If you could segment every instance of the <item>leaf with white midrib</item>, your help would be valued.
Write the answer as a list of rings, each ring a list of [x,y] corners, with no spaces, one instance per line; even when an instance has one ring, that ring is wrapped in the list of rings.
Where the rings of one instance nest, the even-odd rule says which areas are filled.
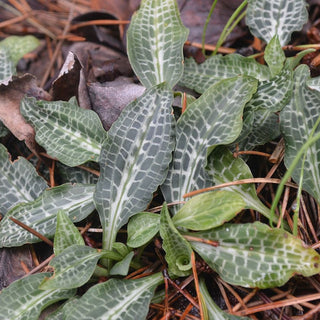
[[[267,66],[257,63],[254,59],[242,56],[238,54],[230,54],[225,56],[219,55],[211,56],[204,62],[198,65],[193,58],[186,58],[184,66],[184,72],[182,77],[179,82],[180,85],[193,89],[201,94],[212,85],[224,79],[232,78],[241,75],[250,76],[260,81],[270,80],[271,74]]]
[[[28,231],[23,229],[12,221],[10,217],[14,218],[47,237],[53,237],[56,227],[56,217],[59,209],[65,209],[69,217],[74,223],[82,220],[90,214],[94,210],[93,195],[95,185],[84,185],[78,184],[76,185],[66,184],[46,190],[36,200],[18,205],[11,209],[0,223],[0,247],[7,247],[18,246],[27,243],[33,243],[41,241],[41,240]]]
[[[281,229],[272,229],[266,225],[259,222],[244,224],[225,224],[224,226],[214,229],[190,234],[193,236],[207,240],[218,241],[219,245],[216,248],[208,244],[197,242],[190,242],[193,248],[208,264],[215,271],[227,282],[234,285],[239,285],[247,287],[269,288],[283,285],[294,275],[297,273],[307,277],[319,273],[320,269],[319,261],[320,257],[316,251],[308,247],[298,238]]]
[[[38,174],[32,164],[24,158],[20,157],[12,163],[7,150],[1,143],[0,145],[0,211],[3,215],[7,213],[7,211],[19,203],[24,202],[32,201],[38,197],[44,190],[47,186],[46,181],[40,176]]]
[[[244,106],[251,98],[257,87],[257,80],[249,77],[241,77],[223,80],[209,88],[201,97],[191,104],[188,107],[177,122],[176,139],[176,146],[166,181],[161,187],[165,197],[166,202],[171,203],[171,202],[183,200],[183,195],[188,192],[206,187],[211,185],[209,178],[204,169],[208,147],[221,144],[228,144],[235,140],[241,131],[242,125],[242,115]]]
[[[127,106],[108,132],[108,136],[103,145],[100,160],[101,171],[94,197],[96,205],[104,231],[103,247],[111,251],[117,233],[122,226],[127,223],[130,217],[144,210],[153,196],[153,193],[165,178],[172,155],[172,151],[174,147],[174,119],[171,113],[173,96],[171,91],[165,83],[147,90],[139,99]]]
[[[162,282],[162,275],[158,272],[157,274],[134,280],[129,280],[111,279],[101,284],[96,285],[91,288],[76,302],[66,309],[65,314],[65,320],[77,320],[81,319],[92,320],[118,319],[125,320],[145,320],[149,309],[149,305],[156,286]]]
[[[93,111],[80,108],[74,97],[68,101],[43,101],[25,97],[22,101],[20,109],[24,118],[34,126],[36,133],[36,141],[47,150],[48,154],[56,158],[63,163],[71,167],[83,164],[88,161],[98,161],[102,144],[106,136],[106,133],[97,114]]]
[[[291,34],[295,31],[300,31],[305,23],[307,22],[308,14],[305,0],[249,0],[246,16],[246,23],[252,34],[268,43],[275,35],[279,35],[280,44],[283,46],[289,42],[291,38]]]
[[[183,25],[180,18],[177,4],[175,0],[143,0],[138,11],[133,16],[127,34],[127,50],[130,63],[135,73],[143,85],[148,88],[166,81],[171,88],[178,82],[183,72],[183,45],[187,39],[188,31]]]
[[[75,293],[75,289],[69,290],[56,289],[52,290],[40,290],[39,285],[44,278],[50,276],[50,273],[40,273],[17,280],[8,287],[2,290],[0,296],[0,320],[38,320],[40,313],[46,307],[60,300],[64,300],[72,297]]]
[[[309,89],[307,81],[311,78],[309,68],[305,65],[300,65],[295,71],[295,84],[292,97],[287,105],[280,114],[280,121],[281,131],[284,136],[285,144],[285,156],[284,160],[287,168],[289,167],[298,152],[306,142],[310,135],[313,127],[318,119],[320,114],[320,92]],[[304,174],[302,188],[309,193],[319,202],[320,200],[320,156],[319,152],[320,148],[320,142],[319,140],[307,150],[304,165]],[[292,176],[295,181],[299,182],[301,170],[302,158],[294,170]],[[320,130],[319,126],[314,130],[316,135]]]

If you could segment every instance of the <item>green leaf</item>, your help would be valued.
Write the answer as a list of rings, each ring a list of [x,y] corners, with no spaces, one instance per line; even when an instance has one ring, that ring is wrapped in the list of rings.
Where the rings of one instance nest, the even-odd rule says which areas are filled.
[[[278,34],[281,46],[287,45],[291,38],[291,34],[295,31],[299,31],[307,21],[308,17],[308,13],[306,7],[306,2],[303,0],[278,0],[274,1],[266,0],[248,0],[248,6],[246,16],[246,23],[253,35],[263,40],[268,44],[274,36]]]
[[[195,189],[201,189],[212,184],[204,169],[207,155],[207,148],[221,144],[228,144],[234,141],[238,136],[242,127],[242,115],[244,106],[250,99],[257,88],[257,80],[247,77],[240,77],[223,80],[209,88],[202,96],[189,106],[182,115],[177,123],[176,137],[176,147],[166,181],[161,187],[165,197],[165,200],[169,203],[182,200],[184,194]]]
[[[148,90],[138,99],[126,107],[117,120],[108,132],[108,136],[103,145],[100,160],[100,175],[94,198],[104,232],[103,247],[111,251],[118,230],[126,223],[130,217],[144,210],[153,197],[153,193],[165,178],[172,155],[172,151],[174,147],[174,119],[171,113],[172,92],[164,83]]]
[[[136,248],[140,247],[147,243],[159,232],[160,220],[160,216],[161,215],[147,212],[139,213],[130,219],[127,228],[128,237],[127,244],[129,247]]]
[[[183,76],[179,83],[181,85],[193,89],[201,94],[212,85],[224,79],[232,78],[241,75],[249,76],[257,79],[260,81],[264,81],[269,80],[271,75],[269,69],[265,65],[261,65],[251,58],[244,57],[238,54],[230,54],[225,56],[219,55],[212,56],[201,64],[197,64],[193,58],[186,59]]]
[[[127,275],[129,270],[130,264],[134,255],[134,252],[132,251],[129,253],[128,253],[124,259],[118,262],[112,267],[110,271],[110,275],[118,275],[125,276]]]
[[[45,290],[40,290],[39,286],[43,279],[51,274],[49,273],[41,273],[33,275],[18,280],[14,282],[8,287],[2,290],[0,296],[0,308],[1,310],[0,319],[7,320],[38,320],[41,311],[50,305],[58,301],[70,298],[75,294],[75,290],[65,290],[61,289]]]
[[[7,149],[0,143],[0,210],[1,214],[6,214],[7,211],[19,203],[32,201],[38,197],[44,190],[47,186],[46,180],[39,176],[32,164],[23,157],[19,157],[17,161],[11,162]]]
[[[307,83],[308,88],[309,88],[316,91],[320,92],[320,76],[316,77],[308,79],[306,83]]]
[[[280,129],[278,116],[274,113],[281,111],[291,98],[293,87],[293,72],[288,63],[278,75],[271,79],[266,81],[260,82],[256,93],[246,106],[244,113],[244,121],[247,125],[244,126],[238,138],[235,142],[241,150],[250,150],[254,148],[258,145],[262,145],[272,140],[280,135]]]
[[[63,250],[74,244],[81,245],[85,245],[84,241],[80,233],[64,210],[59,210],[57,213],[57,222],[55,234],[54,239],[54,252],[56,256],[60,254]]]
[[[120,242],[117,242],[113,243],[112,249],[113,251],[118,253],[119,255],[120,253],[120,256],[124,257],[131,251],[130,248],[127,247],[124,243]]]
[[[247,317],[243,317],[235,316],[221,310],[215,303],[212,299],[210,293],[209,293],[204,280],[203,278],[200,278],[199,285],[200,292],[202,296],[202,300],[204,301],[205,308],[208,320],[249,320],[251,319]]]
[[[217,227],[230,220],[246,207],[246,204],[241,195],[232,191],[219,190],[219,191],[207,192],[193,197],[176,213],[172,220],[175,226],[181,227],[193,230],[205,230]]]
[[[309,68],[305,65],[300,65],[295,72],[295,84],[293,94],[290,101],[280,114],[280,120],[281,130],[284,136],[285,142],[285,164],[288,168],[298,152],[308,139],[311,133],[313,127],[318,119],[320,112],[320,92],[309,89],[307,81],[310,77]],[[320,156],[319,154],[320,142],[319,140],[309,148],[306,154],[304,165],[304,170],[303,189],[310,193],[320,203],[320,186],[319,182],[320,176]],[[298,183],[300,177],[302,160],[300,160],[294,171],[292,177]],[[314,132],[317,133],[320,131],[319,125]]]
[[[111,279],[106,282],[94,286],[87,291],[77,302],[66,309],[65,320],[77,320],[81,319],[92,320],[118,319],[125,320],[145,320],[149,309],[149,305],[156,286],[162,282],[162,275],[158,273],[147,277],[133,280],[127,280]]]
[[[36,141],[47,150],[48,154],[56,158],[64,164],[72,167],[82,164],[88,161],[98,161],[102,144],[106,136],[106,132],[104,129],[98,116],[94,111],[81,109],[78,105],[74,97],[67,102],[63,101],[44,101],[26,97],[22,100],[20,110],[25,119],[33,125],[36,131]]]
[[[79,167],[70,167],[66,166],[59,162],[56,163],[56,164],[59,175],[64,183],[70,182],[71,183],[93,184],[96,184],[98,180],[98,176],[94,174],[93,173]],[[98,171],[96,167],[91,163],[86,163],[86,167],[89,167],[89,169],[94,169]]]
[[[272,76],[274,76],[280,73],[283,68],[286,58],[281,46],[279,39],[279,38],[276,34],[270,41],[266,47],[265,49],[265,53],[264,58],[270,69]]]
[[[141,82],[146,88],[150,88],[156,85],[166,81],[171,88],[178,82],[182,75],[183,71],[183,47],[188,35],[188,31],[183,25],[180,18],[177,4],[175,0],[142,0],[139,11],[133,15],[130,26],[127,33],[127,50],[130,63],[135,73]]]
[[[0,223],[0,247],[4,247],[19,246],[26,243],[30,243],[39,242],[39,239],[10,220],[10,216],[25,224],[43,235],[47,237],[51,237],[55,234],[57,213],[59,209],[65,210],[72,221],[77,222],[82,220],[90,214],[94,209],[93,199],[94,185],[74,185],[66,184],[61,186],[56,187],[46,190],[34,201],[20,204],[9,211]]]
[[[0,85],[2,84],[7,85],[11,81],[12,77],[16,72],[16,66],[19,60],[27,53],[37,48],[40,43],[38,39],[33,36],[29,35],[27,36],[12,36],[8,37],[0,42]]]
[[[234,285],[240,285],[246,287],[250,287],[267,288],[281,286],[287,282],[294,274],[301,274],[307,277],[319,273],[320,269],[320,257],[316,251],[307,247],[301,240],[281,229],[272,229],[266,225],[259,222],[251,224],[227,224],[219,228],[196,233],[192,233],[192,236],[210,240],[218,241],[219,245],[215,247],[208,244],[197,242],[190,242],[193,248],[209,265],[213,269],[227,282]]]
[[[0,85],[7,85],[11,81],[12,77],[15,73],[15,66],[12,60],[11,61],[10,53],[8,49],[0,46]]]
[[[104,254],[104,252],[84,245],[72,245],[59,254],[52,259],[49,265],[54,269],[54,274],[50,277],[44,279],[39,288],[43,290],[58,289],[70,289],[79,287],[85,284],[90,278],[94,272],[98,261]]]
[[[253,178],[253,176],[250,169],[245,162],[240,158],[235,158],[228,148],[224,146],[219,146],[209,155],[208,162],[207,170],[209,175],[212,176],[215,185],[245,179],[249,179]],[[271,216],[270,215],[270,210],[261,202],[256,193],[254,184],[244,184],[240,185],[234,185],[223,189],[232,191],[241,196],[245,203],[247,208],[250,208],[256,210],[261,213],[267,217]]]
[[[166,253],[165,257],[168,265],[169,272],[177,276],[185,276],[191,274],[191,256],[192,250],[189,244],[181,235],[175,227],[170,217],[168,209],[166,203],[164,203],[161,211],[160,226],[160,234],[163,241],[162,246]]]
[[[37,48],[40,44],[40,42],[38,39],[31,35],[26,35],[28,36],[12,36],[8,37],[0,42],[0,48],[5,48],[9,51],[10,58],[13,63],[15,67],[16,66],[19,60],[26,54],[32,51]]]

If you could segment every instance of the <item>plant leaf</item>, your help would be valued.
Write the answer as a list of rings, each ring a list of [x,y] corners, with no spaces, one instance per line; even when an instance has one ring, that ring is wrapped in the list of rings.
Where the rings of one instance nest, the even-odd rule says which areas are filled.
[[[183,71],[183,47],[188,35],[188,31],[183,25],[180,18],[177,4],[175,0],[142,0],[139,11],[133,15],[130,26],[127,33],[127,50],[130,63],[135,73],[141,82],[146,88],[150,88],[156,85],[166,81],[171,88],[178,82],[182,75]]]
[[[58,210],[62,209],[66,211],[69,217],[74,223],[82,220],[90,214],[94,209],[93,199],[94,185],[74,185],[66,184],[46,190],[34,201],[18,205],[9,211],[0,223],[0,247],[20,246],[26,243],[32,243],[41,241],[39,239],[10,220],[10,216],[25,224],[43,235],[50,238],[54,235],[56,227],[56,218]]]
[[[176,213],[172,220],[175,226],[186,228],[192,230],[206,230],[217,227],[230,220],[246,207],[246,203],[241,195],[232,191],[220,190],[219,191],[207,192],[193,197]]]
[[[57,215],[56,229],[54,239],[54,252],[56,256],[60,254],[63,250],[74,244],[81,245],[85,245],[84,241],[80,233],[64,210],[58,210]]]
[[[17,280],[8,287],[2,290],[0,296],[0,305],[1,313],[0,318],[8,320],[38,320],[41,311],[50,305],[58,301],[70,298],[75,295],[76,290],[65,290],[61,289],[45,290],[40,290],[39,286],[42,280],[50,275],[50,273],[40,273]]]
[[[16,74],[16,66],[19,60],[27,53],[37,48],[40,43],[38,39],[33,36],[30,35],[26,36],[12,36],[8,37],[0,42],[0,85],[7,85],[11,80],[13,75]]]
[[[98,161],[102,144],[106,136],[106,132],[104,129],[98,116],[94,111],[81,109],[78,105],[74,97],[67,102],[63,101],[45,101],[27,97],[22,100],[20,109],[22,114],[27,121],[33,125],[36,131],[36,141],[45,148],[49,154],[68,166],[76,166],[88,161]]]
[[[219,146],[208,156],[208,164],[207,169],[210,176],[212,176],[215,185],[244,179],[248,179],[253,178],[253,176],[250,169],[244,161],[240,158],[235,158],[228,148],[224,146]],[[229,190],[234,192],[242,197],[245,202],[247,208],[250,208],[256,210],[261,213],[267,217],[271,216],[270,215],[270,210],[261,202],[256,193],[254,184],[244,184],[240,185],[234,185],[223,189],[225,190]]]
[[[16,66],[19,60],[26,54],[32,51],[37,48],[40,44],[40,41],[35,37],[31,35],[26,35],[28,36],[12,36],[8,37],[1,41],[0,42],[0,48],[5,48],[9,51],[10,58],[13,63],[15,67]]]
[[[79,287],[85,284],[93,274],[98,261],[105,253],[84,245],[72,245],[59,254],[52,259],[49,265],[54,269],[54,274],[50,277],[44,279],[39,288],[43,290],[58,289],[70,289]]]
[[[171,114],[172,92],[164,83],[148,90],[138,99],[126,107],[117,120],[108,132],[108,136],[103,145],[100,160],[100,175],[94,197],[104,232],[103,247],[111,251],[118,230],[127,223],[129,218],[145,209],[152,198],[153,193],[165,178],[172,155],[172,151],[174,147],[174,119]]]
[[[156,286],[162,282],[162,275],[159,273],[139,279],[131,280],[127,280],[111,279],[101,284],[96,285],[89,289],[77,302],[66,309],[65,316],[65,320],[76,320],[80,319],[93,320],[118,319],[127,320],[142,320],[146,319],[150,302],[155,290]]]
[[[241,75],[249,76],[257,79],[260,81],[265,81],[270,79],[271,75],[269,69],[265,65],[261,65],[251,58],[244,57],[238,54],[230,54],[225,56],[219,55],[212,56],[201,64],[197,64],[193,58],[186,58],[183,76],[179,83],[181,85],[192,89],[200,93],[204,92],[212,85],[224,79],[232,78]]]
[[[129,247],[136,248],[140,247],[147,243],[159,232],[160,220],[160,216],[161,215],[147,212],[143,212],[137,214],[130,219],[127,228],[128,237],[127,244]]]
[[[318,119],[320,112],[320,93],[316,91],[309,89],[307,81],[310,77],[309,68],[305,65],[300,65],[295,72],[295,84],[293,94],[291,99],[287,105],[280,114],[280,122],[281,130],[284,136],[285,142],[285,164],[288,168],[299,150],[304,144],[310,136],[313,127]],[[319,156],[320,141],[318,141],[310,147],[306,153],[304,165],[304,170],[303,189],[310,193],[319,203],[320,200],[320,187],[319,183],[320,175],[320,154]],[[292,177],[297,182],[299,181],[302,159],[294,169]],[[318,133],[320,129],[319,125],[314,132]]]
[[[230,79],[223,80],[212,86],[198,99],[194,103],[190,104],[177,123],[176,138],[176,147],[166,181],[161,187],[165,197],[165,200],[169,203],[182,200],[183,195],[188,192],[206,187],[212,185],[204,169],[208,147],[220,144],[227,144],[232,142],[236,139],[240,132],[242,127],[242,114],[244,106],[251,98],[257,87],[257,81],[252,78],[242,76]]]
[[[259,83],[258,89],[246,106],[244,113],[244,123],[248,123],[247,119],[249,118],[249,123],[245,126],[243,128],[237,140],[235,141],[240,149],[250,150],[254,148],[258,145],[262,145],[279,136],[280,134],[280,129],[278,117],[275,113],[281,111],[291,98],[293,87],[293,72],[288,62],[281,72],[273,78]]]
[[[170,217],[168,209],[166,203],[164,203],[161,211],[160,226],[160,234],[163,241],[162,246],[166,253],[165,257],[168,264],[169,273],[172,273],[177,276],[185,276],[191,274],[191,256],[192,250],[189,244],[181,235],[175,227]]]
[[[259,222],[250,224],[227,224],[219,228],[191,234],[200,238],[218,241],[219,245],[216,247],[206,244],[198,242],[191,242],[192,247],[209,265],[213,269],[227,282],[234,285],[239,285],[247,287],[269,288],[283,285],[296,273],[306,276],[314,275],[320,271],[319,256],[317,252],[311,248],[307,248],[301,240],[281,229],[272,229],[266,225]]]
[[[275,76],[280,73],[283,68],[286,58],[281,46],[279,39],[279,38],[276,34],[270,41],[266,47],[265,50],[264,58],[270,69],[272,76]]]
[[[210,293],[209,293],[204,280],[203,278],[200,278],[199,285],[200,292],[203,300],[205,304],[206,311],[208,318],[206,319],[211,320],[249,320],[251,319],[247,317],[243,317],[235,316],[221,310],[215,303],[212,299]]]
[[[268,44],[274,36],[278,35],[281,46],[285,45],[290,41],[292,32],[301,30],[303,26],[307,21],[308,17],[308,13],[306,7],[306,2],[303,0],[278,0],[274,1],[264,0],[249,0],[246,15],[246,23],[253,35],[263,40]]]
[[[6,214],[8,210],[19,203],[24,202],[32,201],[38,197],[44,190],[47,186],[46,181],[38,175],[32,164],[23,157],[19,157],[17,161],[11,162],[7,149],[0,143],[0,211],[2,214]]]
[[[130,264],[134,255],[134,252],[132,251],[126,255],[123,260],[122,260],[118,262],[114,265],[113,266],[110,271],[110,275],[120,275],[125,276],[127,275],[129,270]]]

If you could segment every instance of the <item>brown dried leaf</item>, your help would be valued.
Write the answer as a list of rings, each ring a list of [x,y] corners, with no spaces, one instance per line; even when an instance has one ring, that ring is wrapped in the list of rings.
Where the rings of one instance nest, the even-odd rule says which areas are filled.
[[[37,86],[36,80],[31,74],[25,74],[24,76],[18,77],[13,77],[12,81],[7,85],[0,85],[0,119],[9,130],[20,140],[24,140],[29,149],[36,153],[35,132],[31,125],[28,124],[22,116],[20,112],[20,101],[26,94],[41,99],[49,100],[49,96],[47,93]]]

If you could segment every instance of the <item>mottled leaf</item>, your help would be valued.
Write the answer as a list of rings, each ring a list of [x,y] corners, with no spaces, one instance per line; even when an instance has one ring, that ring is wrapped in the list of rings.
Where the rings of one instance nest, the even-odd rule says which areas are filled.
[[[129,221],[127,228],[128,236],[127,245],[133,248],[137,248],[142,246],[147,243],[159,232],[160,220],[160,216],[161,215],[147,212],[142,212],[132,217]]]
[[[130,63],[135,73],[143,85],[148,88],[166,81],[171,88],[178,82],[182,75],[183,71],[183,47],[188,35],[188,31],[182,24],[180,19],[178,6],[175,0],[142,0],[140,8],[132,17],[130,26],[127,33],[127,50]]]
[[[209,175],[213,177],[214,184],[218,185],[224,183],[245,179],[253,178],[253,176],[250,169],[245,162],[240,158],[235,158],[228,148],[224,146],[219,146],[209,155],[207,168]],[[223,189],[226,190],[231,190],[241,196],[246,203],[246,207],[256,210],[261,213],[267,217],[271,216],[270,215],[270,210],[261,202],[256,193],[254,184],[244,184],[240,185],[234,185]]]
[[[40,290],[39,286],[44,278],[50,276],[50,273],[40,273],[17,280],[8,287],[2,290],[0,296],[0,306],[1,312],[0,319],[7,320],[38,320],[41,311],[50,305],[58,301],[67,299],[71,297],[75,294],[75,290],[51,289],[53,290]]]
[[[66,309],[65,316],[65,320],[77,320],[81,319],[92,320],[118,319],[125,320],[145,320],[149,309],[149,305],[156,286],[162,282],[162,275],[159,273],[135,280],[129,280],[111,279],[101,284],[96,285],[89,289],[77,302]]]
[[[199,287],[202,298],[203,303],[204,301],[204,306],[205,312],[207,315],[207,319],[210,320],[249,320],[251,319],[247,317],[243,317],[235,316],[221,310],[215,303],[212,299],[212,298],[206,286],[205,282],[203,278],[201,278],[199,282]]]
[[[306,83],[308,87],[309,88],[316,91],[320,92],[320,76],[316,77],[308,79],[307,79]]]
[[[94,271],[98,261],[104,254],[104,252],[84,245],[72,245],[59,254],[52,259],[49,265],[53,268],[54,274],[50,277],[45,278],[39,288],[43,290],[58,289],[56,288],[65,289],[70,289],[79,287],[87,283]]]
[[[118,262],[112,267],[110,271],[110,275],[117,275],[126,276],[128,273],[131,261],[132,261],[134,254],[134,252],[132,251],[126,255],[123,260],[122,260]]]
[[[8,37],[0,42],[0,48],[6,48],[9,52],[11,61],[12,61],[15,66],[21,58],[27,53],[32,51],[38,47],[40,43],[38,39],[31,35],[27,35],[29,36],[12,36]]]
[[[20,204],[11,209],[0,223],[0,247],[5,247],[18,246],[27,243],[39,242],[40,240],[29,232],[23,229],[9,219],[12,217],[16,219],[37,231],[47,237],[51,237],[55,234],[57,213],[59,209],[65,210],[72,221],[77,222],[82,220],[90,214],[94,210],[93,195],[95,185],[74,185],[67,184],[56,187],[46,190],[34,201]]]
[[[241,195],[232,191],[219,190],[219,191],[207,192],[193,197],[176,213],[172,220],[175,226],[186,228],[192,230],[206,230],[217,227],[230,220],[246,207],[246,203]]]
[[[175,227],[170,217],[168,209],[165,202],[161,211],[160,226],[160,235],[163,240],[162,246],[166,253],[165,257],[168,264],[169,273],[178,276],[185,276],[191,274],[191,256],[192,250],[188,242],[183,238],[179,232]]]
[[[74,244],[81,245],[85,245],[84,241],[80,233],[64,210],[60,210],[57,212],[57,216],[56,229],[54,239],[54,252],[56,256],[60,254],[63,250]]]
[[[246,22],[252,34],[268,43],[269,43],[274,36],[278,35],[282,47],[290,41],[292,32],[301,30],[303,26],[307,21],[308,17],[305,0],[249,0],[246,17]]]
[[[20,109],[22,114],[27,121],[33,125],[36,131],[36,141],[47,150],[49,154],[68,166],[76,166],[88,161],[98,161],[102,144],[106,136],[106,132],[103,128],[100,120],[97,114],[90,110],[81,109],[74,98],[70,99],[69,102],[61,101],[45,101],[27,97],[22,100]]]
[[[293,94],[289,102],[280,114],[280,120],[281,130],[284,136],[285,142],[285,164],[288,168],[298,152],[308,139],[311,133],[312,129],[319,117],[320,113],[320,92],[309,89],[307,81],[310,77],[309,68],[305,65],[300,65],[295,72],[295,84]],[[307,150],[304,165],[304,177],[302,187],[314,197],[320,203],[320,186],[319,182],[320,176],[320,142],[319,140]],[[302,159],[294,169],[292,177],[298,183],[301,171]],[[314,130],[317,134],[320,130],[319,126]]]
[[[30,35],[26,36],[12,36],[8,37],[0,42],[0,84],[7,85],[11,81],[12,77],[16,72],[16,66],[19,60],[27,53],[37,48],[40,43],[38,39],[33,36]]]
[[[281,46],[279,39],[279,38],[276,34],[270,41],[266,47],[265,49],[264,58],[270,69],[272,76],[274,76],[280,73],[280,72],[283,68],[284,64],[286,58]]]
[[[208,244],[197,242],[191,242],[192,247],[209,265],[213,269],[227,282],[234,285],[240,285],[246,287],[251,287],[266,288],[280,286],[284,284],[295,274],[301,274],[305,276],[310,276],[319,273],[320,269],[320,257],[316,251],[307,247],[300,239],[292,235],[281,229],[272,229],[266,225],[259,222],[251,224],[227,224],[216,229],[196,233],[192,233],[192,236],[210,240],[218,241],[219,245],[215,247]]]
[[[257,87],[257,80],[247,77],[237,77],[231,79],[223,80],[212,86],[198,99],[194,103],[190,104],[177,123],[176,138],[176,147],[166,181],[161,187],[167,203],[183,200],[183,195],[188,192],[206,187],[212,185],[204,169],[207,153],[207,148],[214,145],[225,144],[231,143],[236,139],[240,132],[242,127],[242,114],[244,106],[251,98]]]
[[[249,118],[250,123],[244,126],[238,138],[235,142],[241,150],[250,150],[259,145],[262,145],[270,141],[280,135],[280,129],[278,117],[275,113],[281,111],[288,102],[292,94],[293,86],[293,72],[288,63],[279,74],[270,80],[260,82],[257,91],[253,96],[246,106],[244,114],[244,123],[247,123]]]
[[[118,230],[127,223],[130,217],[144,210],[152,198],[154,192],[163,181],[167,173],[172,151],[174,147],[174,120],[171,112],[172,92],[164,83],[146,91],[139,99],[128,105],[108,132],[108,136],[103,145],[100,160],[101,172],[94,197],[104,232],[103,247],[111,250]]]
[[[179,84],[195,90],[200,93],[202,93],[212,85],[224,79],[232,78],[240,75],[244,75],[252,77],[262,81],[270,80],[271,75],[269,70],[265,65],[261,65],[251,58],[247,58],[237,54],[230,54],[225,56],[217,55],[211,57],[201,64],[197,64],[193,58],[186,58],[183,76],[179,83]]]
[[[20,157],[17,161],[11,162],[7,149],[0,143],[0,210],[1,214],[6,214],[8,210],[19,203],[32,201],[38,197],[44,190],[47,186],[46,180],[39,176],[32,164],[24,158]]]

